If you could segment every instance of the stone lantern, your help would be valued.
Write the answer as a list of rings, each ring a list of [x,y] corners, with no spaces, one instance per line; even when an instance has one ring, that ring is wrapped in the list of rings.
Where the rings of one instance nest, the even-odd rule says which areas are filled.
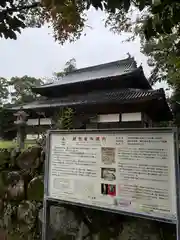
[[[17,139],[18,147],[21,149],[25,148],[24,147],[24,143],[26,136],[26,129],[27,117],[29,116],[24,110],[23,112],[23,108],[22,107],[19,111],[14,114],[15,117],[16,115],[16,121],[14,122],[17,126]]]

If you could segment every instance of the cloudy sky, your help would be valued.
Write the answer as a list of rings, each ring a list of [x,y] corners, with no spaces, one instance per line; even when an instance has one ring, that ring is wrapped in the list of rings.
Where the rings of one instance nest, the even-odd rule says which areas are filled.
[[[88,23],[86,23],[92,27],[85,30],[86,36],[82,36],[81,39],[71,44],[67,43],[63,46],[54,41],[51,30],[46,27],[46,26],[40,29],[25,29],[16,41],[0,39],[1,64],[0,65],[0,76],[10,78],[13,76],[20,76],[27,75],[37,77],[47,78],[51,77],[53,72],[62,70],[65,64],[69,59],[74,58],[76,59],[78,68],[89,66],[122,59],[127,57],[128,52],[134,57],[139,65],[143,65],[146,76],[148,76],[150,72],[146,62],[147,58],[140,53],[140,44],[138,39],[132,43],[123,43],[121,42],[127,38],[127,34],[122,36],[113,34],[106,28],[104,26],[103,19],[105,18],[104,13],[91,10],[88,17]]]

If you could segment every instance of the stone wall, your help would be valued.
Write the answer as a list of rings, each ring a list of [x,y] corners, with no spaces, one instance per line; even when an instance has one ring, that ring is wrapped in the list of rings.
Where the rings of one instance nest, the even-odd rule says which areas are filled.
[[[0,156],[0,240],[8,239],[9,240],[18,240],[22,239],[32,240],[41,239],[42,215],[42,210],[43,206],[42,202],[43,196],[43,172],[45,159],[43,149],[38,145],[20,152],[16,149],[1,149]],[[72,206],[51,206],[49,228],[49,233],[48,240],[72,239],[80,240],[84,239],[105,240],[175,240],[175,226],[168,224],[164,224],[153,221],[119,215],[106,212]]]
[[[80,240],[84,239],[91,240],[171,240],[169,239],[176,240],[175,231],[175,226],[173,225],[161,223],[154,221],[124,216],[118,214],[114,214],[106,212],[92,210],[88,210],[76,207],[74,209],[68,206],[67,208],[63,207],[52,206],[51,213],[50,226],[48,239],[71,239]]]
[[[43,191],[43,173],[44,155],[40,146],[35,146],[21,152],[17,149],[0,149],[0,216],[0,239],[16,240],[23,239],[40,239],[40,234],[41,224],[39,220],[39,212],[42,207]]]

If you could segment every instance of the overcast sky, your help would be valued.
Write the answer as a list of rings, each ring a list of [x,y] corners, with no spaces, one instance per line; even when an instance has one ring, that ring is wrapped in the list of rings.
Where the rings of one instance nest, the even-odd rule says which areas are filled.
[[[146,76],[148,76],[150,72],[146,62],[147,58],[140,53],[140,42],[137,40],[132,43],[121,43],[127,36],[121,36],[113,34],[106,28],[104,26],[103,19],[105,18],[104,13],[91,10],[88,17],[89,20],[87,24],[93,28],[91,29],[85,29],[86,36],[82,36],[81,39],[73,43],[67,43],[63,46],[54,41],[51,31],[46,26],[40,29],[28,29],[24,30],[17,40],[10,40],[0,39],[0,51],[1,55],[0,76],[10,78],[13,76],[20,76],[27,75],[37,77],[51,77],[53,72],[62,70],[65,64],[69,59],[74,58],[76,59],[78,68],[89,66],[122,59],[127,57],[128,52],[133,56],[139,65],[143,65]]]

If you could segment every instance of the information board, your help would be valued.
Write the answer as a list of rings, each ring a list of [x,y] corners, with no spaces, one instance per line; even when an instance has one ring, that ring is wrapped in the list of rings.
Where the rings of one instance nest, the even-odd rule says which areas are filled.
[[[47,185],[47,198],[75,203],[98,208],[102,208],[110,211],[114,211],[144,215],[176,222],[177,216],[176,193],[176,182],[175,159],[176,154],[173,131],[150,131],[145,129],[140,131],[82,131],[62,132],[64,131],[53,131],[49,133],[48,147],[49,149],[47,168],[48,168]]]

